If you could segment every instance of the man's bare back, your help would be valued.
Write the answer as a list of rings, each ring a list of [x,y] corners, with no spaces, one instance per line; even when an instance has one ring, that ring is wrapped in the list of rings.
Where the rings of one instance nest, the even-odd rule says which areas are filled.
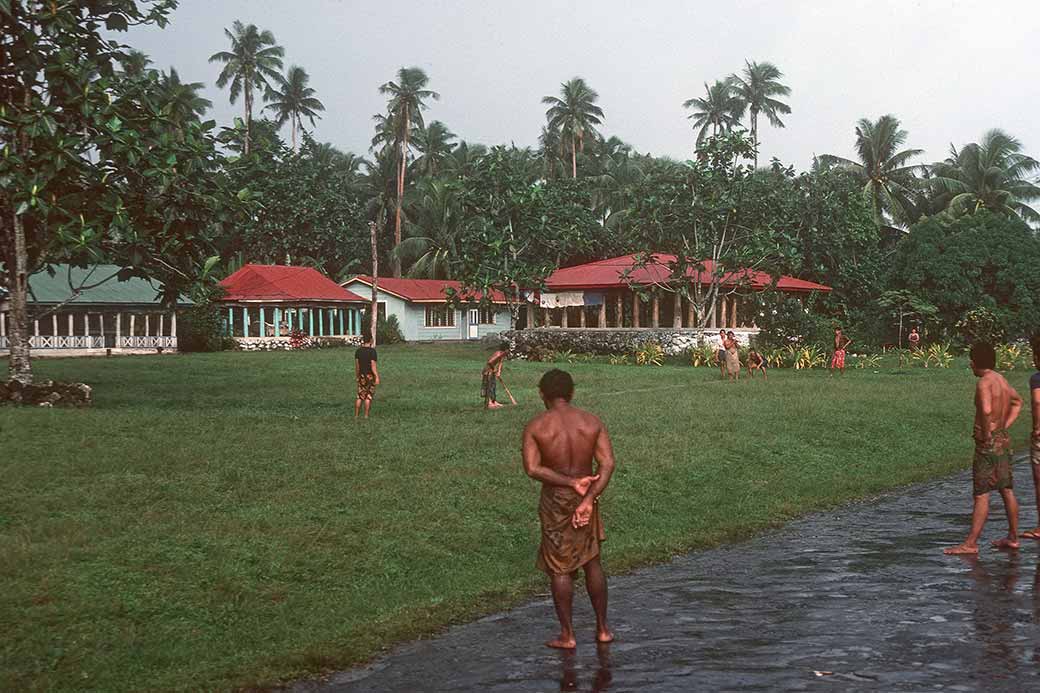
[[[973,433],[975,440],[981,443],[989,441],[995,432],[1007,430],[1017,417],[1022,405],[1022,399],[1002,375],[990,369],[977,382],[975,401],[976,410]]]
[[[549,410],[539,415],[529,422],[527,431],[537,445],[541,458],[542,464],[562,474],[575,478],[592,475],[597,443],[604,430],[603,424],[597,416],[573,406],[568,406],[563,408]]]

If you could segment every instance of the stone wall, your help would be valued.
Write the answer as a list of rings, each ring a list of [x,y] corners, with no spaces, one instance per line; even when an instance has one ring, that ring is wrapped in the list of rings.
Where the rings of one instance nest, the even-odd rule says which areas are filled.
[[[508,331],[496,336],[498,340],[507,341],[515,354],[523,356],[533,351],[556,351],[567,350],[577,353],[586,353],[608,355],[630,353],[649,342],[654,342],[660,345],[668,355],[679,355],[705,342],[715,343],[719,329],[657,328],[637,329],[633,328],[578,329],[546,328],[534,328],[515,331]],[[759,330],[752,328],[732,329],[739,344],[746,345]]]
[[[84,407],[92,404],[92,389],[87,385],[80,383],[65,383],[46,380],[27,385],[13,380],[6,382],[0,382],[0,403],[6,403],[45,407],[62,406]]]
[[[235,338],[236,350],[245,351],[268,351],[291,350],[292,346],[290,337],[270,337],[254,338]],[[356,346],[360,346],[362,342],[362,336],[329,337],[305,337],[299,349],[305,349]]]

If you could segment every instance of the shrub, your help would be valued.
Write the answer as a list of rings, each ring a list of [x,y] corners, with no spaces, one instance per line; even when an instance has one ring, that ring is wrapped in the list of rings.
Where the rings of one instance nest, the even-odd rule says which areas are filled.
[[[615,354],[610,356],[608,361],[610,365],[630,365],[629,356],[628,354]]]
[[[1004,340],[1007,331],[1004,320],[992,309],[985,307],[978,307],[966,312],[962,318],[955,324],[959,333],[969,345],[979,341],[985,341],[995,345]]]
[[[650,365],[661,366],[665,355],[663,348],[655,342],[648,342],[634,351],[634,357],[637,365],[644,366]]]
[[[806,346],[795,346],[789,347],[791,362],[795,369],[809,369],[826,366],[827,362],[826,353],[819,347],[815,345],[808,345]]]
[[[225,333],[224,312],[218,303],[205,300],[201,300],[183,313],[179,327],[178,341],[178,350],[184,352],[210,352],[221,351],[228,347],[228,339]]]
[[[405,341],[396,316],[392,315],[388,316],[379,316],[376,327],[376,341],[378,345],[384,345],[400,343]],[[361,323],[361,331],[364,336],[370,333],[370,310],[363,313]]]
[[[717,351],[717,347],[709,343],[704,343],[690,350],[690,364],[694,367],[716,367]]]
[[[780,348],[775,348],[763,354],[767,364],[771,368],[781,368],[788,367],[791,363],[790,359],[792,352],[790,349]]]
[[[1014,344],[999,345],[996,347],[997,363],[997,368],[1004,371],[1011,370],[1023,365],[1028,367],[1030,361],[1024,348],[1020,345]]]
[[[307,344],[307,335],[302,330],[294,329],[290,332],[289,339],[289,343],[290,349],[296,350],[305,348]]]
[[[949,368],[952,363],[954,358],[951,345],[948,343],[933,343],[923,350],[926,354],[925,366],[931,365],[938,368]]]
[[[881,355],[877,354],[863,354],[855,357],[855,367],[859,369],[878,368],[881,364]]]

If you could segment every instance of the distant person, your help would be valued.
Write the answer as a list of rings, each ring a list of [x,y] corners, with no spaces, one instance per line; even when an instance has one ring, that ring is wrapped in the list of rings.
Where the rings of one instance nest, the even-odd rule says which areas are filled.
[[[607,430],[599,418],[571,405],[574,388],[572,377],[564,371],[553,369],[544,374],[539,384],[540,395],[547,411],[530,420],[523,432],[522,455],[526,475],[542,483],[538,514],[541,526],[541,540],[536,566],[550,576],[552,595],[561,630],[558,636],[545,644],[551,648],[569,649],[577,647],[572,622],[573,582],[579,568],[584,570],[586,587],[596,618],[596,640],[600,643],[612,642],[613,636],[607,622],[607,584],[600,560],[600,544],[605,538],[597,500],[609,483],[615,467],[614,453]],[[599,465],[593,471],[593,459]]]
[[[357,385],[357,398],[355,404],[355,417],[359,416],[363,403],[365,419],[369,418],[371,406],[375,389],[380,383],[377,362],[377,353],[373,345],[371,334],[366,334],[362,346],[355,351],[355,373]]]
[[[831,362],[830,369],[832,376],[835,369],[839,370],[842,375],[845,371],[845,361],[848,346],[852,343],[851,339],[845,336],[841,328],[836,328],[834,338],[834,350]]]
[[[488,409],[502,408],[502,404],[497,401],[497,380],[500,379],[504,362],[509,357],[509,349],[508,344],[502,343],[487,361],[482,371],[482,382],[481,395],[484,400],[484,406]]]
[[[739,346],[733,331],[729,331],[726,336],[725,347],[725,359],[726,373],[729,379],[734,381],[739,380],[740,367],[739,352]]]
[[[914,351],[918,350],[920,346],[921,337],[916,327],[913,327],[908,337],[910,349]]]
[[[727,335],[725,330],[720,330],[719,332],[716,356],[722,378],[726,379],[726,349]]]
[[[749,378],[753,378],[756,371],[760,373],[767,381],[767,365],[766,361],[762,355],[758,353],[756,349],[752,347],[749,352],[747,363]]]
[[[1012,450],[1008,431],[1022,408],[1022,399],[1000,374],[995,371],[996,355],[992,345],[981,341],[972,346],[970,352],[972,371],[978,379],[975,396],[976,411],[973,432],[975,447],[973,466],[973,486],[974,506],[970,531],[963,544],[943,550],[950,555],[978,553],[978,540],[984,527],[989,512],[989,494],[994,490],[999,491],[1003,499],[1009,527],[1008,536],[992,543],[997,549],[1019,549],[1017,529],[1018,505],[1012,489]]]
[[[1040,333],[1031,337],[1030,344],[1032,349],[1034,366],[1038,369],[1031,377],[1029,382],[1032,419],[1032,429],[1030,439],[1030,460],[1038,513],[1040,513]],[[1022,534],[1023,538],[1040,539],[1040,521],[1036,528]],[[1040,568],[1038,568],[1038,576],[1040,576]]]

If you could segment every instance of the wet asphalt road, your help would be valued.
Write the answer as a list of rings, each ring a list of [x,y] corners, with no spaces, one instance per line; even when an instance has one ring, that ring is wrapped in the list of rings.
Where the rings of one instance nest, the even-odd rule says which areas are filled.
[[[1025,540],[1019,554],[991,551],[987,542],[1003,535],[1006,526],[999,494],[993,494],[984,547],[978,558],[945,557],[940,548],[959,542],[967,532],[971,500],[969,475],[962,475],[803,519],[744,543],[682,556],[671,563],[610,579],[610,617],[618,640],[605,648],[594,645],[593,618],[583,592],[576,595],[575,621],[580,644],[573,654],[550,650],[542,645],[556,624],[551,602],[546,598],[451,630],[433,639],[406,645],[367,667],[336,674],[323,682],[302,682],[289,689],[297,693],[311,692],[452,691],[802,691],[1040,691],[1040,542]],[[1034,527],[1037,519],[1029,467],[1021,463],[1014,467],[1022,528]],[[609,571],[609,541],[603,553]]]

